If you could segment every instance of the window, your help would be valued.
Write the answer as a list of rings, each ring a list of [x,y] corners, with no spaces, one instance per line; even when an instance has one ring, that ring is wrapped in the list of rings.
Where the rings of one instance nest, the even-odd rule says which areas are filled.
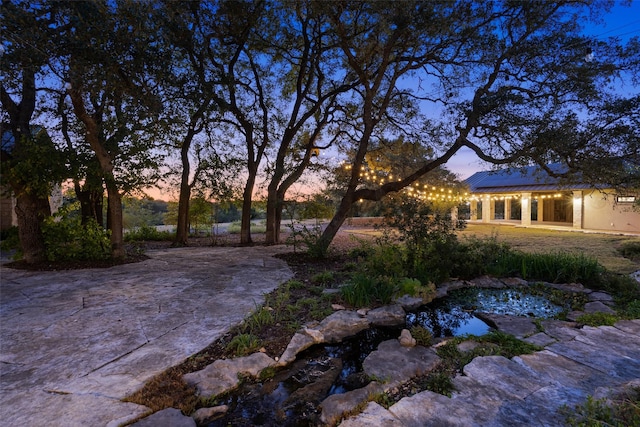
[[[616,199],[617,203],[635,203],[636,201],[636,197],[634,196],[617,196]]]

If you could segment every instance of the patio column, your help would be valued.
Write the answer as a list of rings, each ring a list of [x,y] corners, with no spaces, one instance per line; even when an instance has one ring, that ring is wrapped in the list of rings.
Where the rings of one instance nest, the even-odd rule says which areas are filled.
[[[491,198],[489,194],[486,194],[481,197],[483,197],[482,202],[482,222],[485,223],[489,223],[491,219],[492,203],[492,202]]]
[[[543,199],[540,195],[538,199],[537,216],[537,221],[541,224],[544,220],[544,209],[545,199]]]
[[[527,192],[525,193],[521,193],[521,225],[526,226],[531,225],[531,219],[532,193]]]
[[[573,228],[578,229],[583,229],[582,223],[583,209],[583,193],[580,189],[576,191],[573,191]]]
[[[504,220],[506,221],[510,220],[511,216],[511,198],[507,196],[505,196],[504,201]]]

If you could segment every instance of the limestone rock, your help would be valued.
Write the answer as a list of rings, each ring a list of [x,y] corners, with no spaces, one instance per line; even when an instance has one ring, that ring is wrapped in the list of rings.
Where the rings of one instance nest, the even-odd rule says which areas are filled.
[[[401,422],[387,410],[375,402],[369,402],[363,411],[363,412],[353,417],[348,418],[339,424],[340,427],[404,427],[405,425]]]
[[[487,276],[482,276],[469,281],[469,282],[472,287],[484,288],[488,288],[501,289],[506,287],[503,282],[495,278]]]
[[[585,304],[584,309],[584,313],[597,313],[616,314],[615,310],[612,309],[600,301],[594,301]]]
[[[238,374],[244,374],[253,376],[257,376],[262,370],[270,366],[274,366],[276,362],[265,354],[257,352],[249,356],[233,359],[222,359],[216,361],[202,370],[184,375],[183,378],[187,383],[196,385],[199,395],[205,398],[212,397],[231,390],[237,387],[239,383]]]
[[[332,304],[331,306],[332,310],[337,311],[341,310],[345,310],[346,309],[343,305],[337,304]]]
[[[609,294],[605,292],[599,291],[595,291],[597,292],[593,292],[588,295],[589,301],[600,301],[604,303],[611,302],[613,302],[613,297]]]
[[[542,347],[555,343],[557,340],[551,337],[542,331],[538,333],[524,339],[525,342]]]
[[[406,321],[406,314],[401,305],[393,305],[385,306],[371,310],[367,314],[367,319],[372,326],[395,326],[404,325]]]
[[[416,376],[430,372],[441,361],[434,349],[420,346],[410,347],[405,347],[401,346],[398,340],[389,340],[380,343],[377,350],[369,354],[363,363],[363,369],[366,374],[379,380],[384,382],[385,391]]]
[[[529,282],[521,278],[513,277],[511,278],[502,278],[501,281],[508,287],[515,288],[520,287],[524,287],[528,286]]]
[[[330,390],[333,384],[340,374],[342,369],[342,360],[338,358],[330,358],[325,364],[315,365],[323,368],[306,373],[309,383],[297,389],[292,393],[288,397],[283,404],[285,408],[294,406],[301,403],[311,403],[315,405],[319,404],[326,396]]]
[[[503,315],[491,313],[477,312],[476,316],[490,325],[503,332],[513,335],[518,338],[523,338],[532,335],[538,331],[536,324],[530,318],[515,316]]]
[[[315,339],[309,335],[305,333],[296,333],[292,338],[287,347],[281,356],[278,360],[278,365],[283,366],[287,365],[295,360],[298,353],[310,347],[316,343]]]
[[[202,426],[207,425],[217,418],[222,416],[227,413],[229,409],[227,405],[221,405],[213,407],[205,408],[201,408],[195,411],[195,412],[192,416],[198,426]]]
[[[131,424],[132,427],[196,427],[196,423],[193,418],[183,415],[180,410],[173,408],[168,408],[157,412],[135,423]]]
[[[430,301],[424,302],[422,298],[414,297],[405,294],[405,295],[395,299],[395,303],[400,305],[405,310],[410,311],[415,310]]]
[[[366,317],[367,314],[370,309],[368,308],[361,308],[357,310],[357,314],[362,317]]]
[[[368,401],[371,396],[384,391],[382,385],[375,381],[370,383],[366,387],[339,394],[335,394],[328,397],[320,404],[321,414],[320,420],[327,425],[333,425],[346,413],[351,411],[356,407]]]
[[[399,338],[400,345],[404,347],[414,347],[416,344],[416,339],[412,337],[410,331],[407,329],[403,329]]]
[[[369,322],[367,318],[363,318],[353,311],[347,310],[344,310],[335,312],[327,317],[318,325],[316,329],[322,332],[324,337],[324,342],[330,343],[334,343],[342,341],[342,339],[355,335],[359,332],[368,328],[369,326]]]
[[[475,349],[476,348],[480,345],[478,342],[470,340],[460,342],[457,346],[458,351],[463,352],[469,352]]]

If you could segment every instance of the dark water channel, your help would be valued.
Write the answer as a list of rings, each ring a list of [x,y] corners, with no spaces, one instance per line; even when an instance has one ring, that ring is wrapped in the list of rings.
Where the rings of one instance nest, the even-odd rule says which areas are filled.
[[[406,325],[396,328],[371,328],[338,344],[317,345],[299,354],[296,362],[278,371],[272,379],[263,383],[246,383],[237,391],[218,401],[229,406],[229,412],[224,417],[210,423],[208,427],[239,426],[271,426],[288,427],[317,425],[319,417],[317,406],[329,395],[342,393],[364,387],[369,381],[362,372],[362,362],[382,341],[398,338],[403,327],[422,326],[431,331],[435,338],[468,335],[485,335],[491,328],[473,314],[477,311],[520,316],[552,317],[563,309],[554,305],[544,298],[512,289],[482,289],[472,288],[451,292],[447,298],[440,299],[407,314]]]

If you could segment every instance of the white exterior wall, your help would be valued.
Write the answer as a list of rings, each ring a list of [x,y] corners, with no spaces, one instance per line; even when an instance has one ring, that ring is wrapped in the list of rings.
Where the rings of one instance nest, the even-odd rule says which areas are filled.
[[[611,192],[591,191],[583,191],[583,228],[587,229],[636,232],[640,232],[640,210],[633,210],[632,204],[616,204],[616,194]]]

